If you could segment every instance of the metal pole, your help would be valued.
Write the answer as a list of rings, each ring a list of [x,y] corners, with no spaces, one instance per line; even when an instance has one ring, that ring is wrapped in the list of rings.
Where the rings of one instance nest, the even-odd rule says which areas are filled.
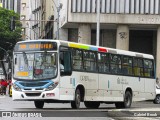
[[[100,0],[97,0],[97,37],[96,46],[99,46],[100,36]]]
[[[57,38],[59,41],[59,16],[60,8],[60,4],[59,0],[58,1],[57,14]]]

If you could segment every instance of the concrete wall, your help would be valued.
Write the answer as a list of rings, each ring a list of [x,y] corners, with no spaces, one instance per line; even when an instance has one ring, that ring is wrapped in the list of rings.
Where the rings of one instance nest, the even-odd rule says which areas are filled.
[[[129,27],[126,25],[118,25],[117,29],[116,42],[116,48],[119,49],[125,50],[129,50]]]
[[[79,24],[78,35],[78,43],[91,44],[91,28],[90,24]]]

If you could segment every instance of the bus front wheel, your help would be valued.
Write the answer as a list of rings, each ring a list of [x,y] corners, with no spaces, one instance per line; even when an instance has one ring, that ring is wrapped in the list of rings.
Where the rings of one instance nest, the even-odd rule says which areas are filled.
[[[42,109],[44,105],[44,101],[34,101],[35,107],[41,109]]]
[[[74,109],[78,109],[80,107],[81,97],[80,90],[78,89],[76,89],[75,94],[75,100],[73,101],[71,101],[71,107]]]
[[[130,92],[128,91],[126,91],[124,98],[124,102],[119,102],[115,103],[116,108],[130,108],[132,103],[132,96]]]

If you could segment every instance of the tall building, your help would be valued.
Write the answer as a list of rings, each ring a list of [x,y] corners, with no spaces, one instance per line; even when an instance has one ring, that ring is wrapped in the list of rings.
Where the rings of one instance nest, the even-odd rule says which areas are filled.
[[[42,0],[21,0],[21,13],[20,13],[22,24],[23,30],[22,28],[22,33],[23,39],[36,39],[41,38],[41,33],[42,35],[41,28],[41,24],[42,5],[41,7],[42,3]]]
[[[20,6],[21,0],[2,0],[2,4],[3,8],[9,9],[10,10],[14,10],[16,13],[20,13]]]
[[[54,18],[54,10],[55,4],[53,0],[42,0],[42,20],[44,20],[42,23],[42,38],[51,39],[53,39],[53,32],[54,20],[53,22]]]
[[[155,56],[157,63],[156,67],[157,71],[157,76],[160,77],[160,54],[157,53],[160,49],[160,1],[158,0],[100,0],[100,47],[101,46],[127,50],[145,53],[151,54]],[[96,43],[96,34],[97,12],[98,8],[97,3],[98,0],[59,0],[63,5],[60,11],[60,23],[59,25],[60,39],[95,45]],[[56,23],[54,31],[55,35],[56,35],[58,29],[56,29]],[[55,10],[55,21],[57,18],[57,13]],[[53,0],[57,3],[58,0]]]
[[[36,39],[41,38],[41,26],[42,12],[42,0],[30,0],[31,12],[32,14],[30,16],[29,21],[30,19],[29,25],[31,29],[30,30],[32,40],[33,38]]]
[[[30,31],[31,27],[30,29],[30,23],[31,25],[30,21],[25,21],[28,20],[29,20],[32,13],[31,11],[31,7],[29,3],[30,3],[30,0],[21,0],[21,5],[20,9],[21,7],[20,14],[20,18],[22,25],[22,37],[24,40],[28,39],[32,39],[31,36]]]

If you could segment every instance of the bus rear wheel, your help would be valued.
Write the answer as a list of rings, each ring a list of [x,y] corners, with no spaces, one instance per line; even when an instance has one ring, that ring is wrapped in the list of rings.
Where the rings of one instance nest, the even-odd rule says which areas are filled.
[[[119,102],[115,103],[116,108],[130,108],[132,103],[132,96],[130,92],[128,91],[126,91],[124,98],[124,102]]]
[[[87,101],[85,101],[84,104],[86,107],[87,108],[93,109],[91,108],[95,109],[98,109],[100,105],[100,102]]]
[[[44,105],[44,101],[34,101],[35,107],[41,109],[42,109]]]
[[[80,90],[78,89],[76,89],[75,94],[75,100],[73,101],[71,101],[71,107],[74,109],[79,109],[80,107],[81,97]]]

